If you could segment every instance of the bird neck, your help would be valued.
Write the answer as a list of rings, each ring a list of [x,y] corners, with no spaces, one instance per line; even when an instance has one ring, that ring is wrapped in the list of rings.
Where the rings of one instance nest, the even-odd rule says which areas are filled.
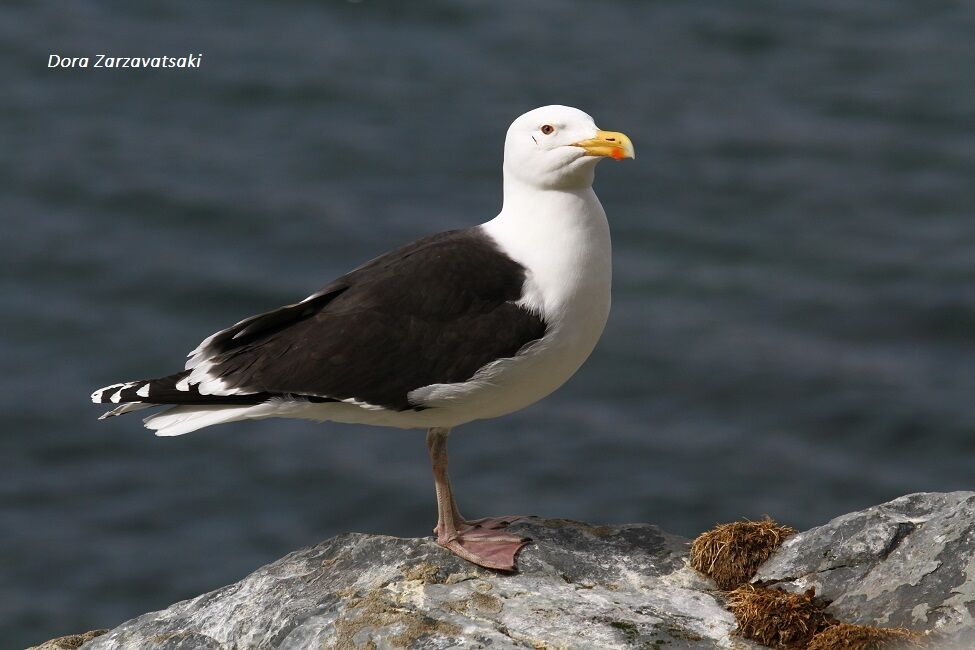
[[[590,183],[579,186],[548,188],[532,185],[523,181],[505,170],[503,186],[504,195],[502,209],[499,217],[512,216],[523,219],[527,216],[537,216],[541,219],[549,216],[558,218],[561,214],[563,219],[581,218],[585,221],[599,216],[605,221],[605,215]]]
[[[530,186],[505,174],[504,203],[499,215],[483,226],[505,252],[529,270],[529,279],[543,290],[541,296],[548,312],[561,310],[580,292],[608,297],[611,274],[611,246],[609,229],[605,213],[591,186],[565,189],[546,189]]]

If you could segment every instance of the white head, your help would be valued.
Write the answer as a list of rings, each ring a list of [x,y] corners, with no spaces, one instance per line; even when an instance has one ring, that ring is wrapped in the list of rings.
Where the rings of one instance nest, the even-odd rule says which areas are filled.
[[[539,189],[564,189],[588,187],[592,184],[595,164],[604,157],[618,159],[635,158],[633,146],[628,137],[622,133],[599,130],[589,115],[575,108],[558,105],[551,105],[534,109],[517,118],[508,129],[504,153],[504,174],[514,179]]]

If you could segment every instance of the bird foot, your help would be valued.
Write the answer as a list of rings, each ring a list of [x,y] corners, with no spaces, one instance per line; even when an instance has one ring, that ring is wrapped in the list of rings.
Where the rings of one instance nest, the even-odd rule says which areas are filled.
[[[460,520],[459,525],[462,529],[464,527],[479,528],[490,530],[499,530],[505,528],[509,525],[518,521],[530,517],[526,515],[510,515],[512,516],[492,517],[486,517],[473,520]],[[440,525],[433,527],[433,534],[440,537]]]
[[[438,543],[459,557],[482,567],[505,571],[515,571],[515,557],[520,549],[532,540],[528,538],[499,531],[523,516],[512,517],[492,517],[463,522],[453,535],[440,534],[438,529]]]

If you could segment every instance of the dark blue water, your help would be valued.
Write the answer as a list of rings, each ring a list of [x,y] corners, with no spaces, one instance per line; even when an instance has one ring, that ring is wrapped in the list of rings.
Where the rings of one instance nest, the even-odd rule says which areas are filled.
[[[88,393],[110,382],[172,372],[202,337],[245,316],[303,297],[364,259],[425,234],[486,221],[500,206],[499,165],[503,135],[510,120],[538,104],[565,103],[590,111],[602,128],[626,131],[638,149],[635,163],[600,165],[596,187],[612,223],[615,249],[614,307],[605,337],[584,369],[552,398],[501,421],[473,423],[453,436],[452,466],[463,510],[474,515],[526,512],[604,522],[648,521],[689,536],[719,521],[768,513],[801,528],[910,491],[975,488],[975,4],[958,2],[622,2],[231,3],[7,0],[0,9],[0,477],[0,637],[7,648],[120,621],[224,584],[297,547],[349,530],[409,536],[428,534],[436,513],[421,433],[280,421],[233,424],[174,439],[153,438],[134,415],[98,423]],[[49,70],[47,55],[92,56],[101,52],[125,56],[205,54],[201,70]]]

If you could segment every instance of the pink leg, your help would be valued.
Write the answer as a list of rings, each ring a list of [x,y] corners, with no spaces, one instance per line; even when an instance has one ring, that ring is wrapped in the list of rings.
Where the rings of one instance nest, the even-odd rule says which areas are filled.
[[[449,429],[432,427],[427,433],[427,445],[433,470],[438,508],[438,522],[435,531],[438,543],[463,559],[483,567],[509,571],[514,570],[516,553],[531,540],[499,531],[520,517],[487,518],[469,522],[464,520],[456,506],[448,473],[447,440]]]

